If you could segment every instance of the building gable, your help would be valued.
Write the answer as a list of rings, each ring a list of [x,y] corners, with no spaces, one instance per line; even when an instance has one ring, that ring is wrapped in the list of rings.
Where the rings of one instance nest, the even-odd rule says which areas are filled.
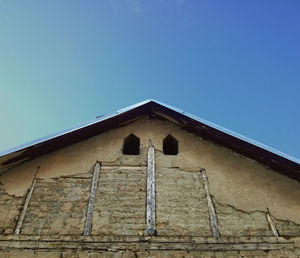
[[[287,253],[291,255],[298,251],[293,238],[300,236],[300,208],[299,204],[300,188],[299,182],[275,171],[259,162],[205,137],[201,137],[182,127],[179,123],[154,116],[144,116],[113,129],[34,158],[26,163],[15,166],[3,172],[0,178],[0,213],[6,215],[0,217],[0,237],[2,250],[8,253],[12,245],[18,245],[17,252],[22,252],[23,248],[42,251],[43,244],[49,253],[59,250],[61,256],[67,246],[75,254],[81,250],[91,253],[108,251],[114,248],[115,252],[130,252],[135,256],[139,251],[142,257],[147,255],[141,250],[156,250],[156,254],[162,255],[189,252],[197,256],[210,250],[225,254],[229,249],[237,255],[246,250],[253,250],[248,254],[260,256],[262,250],[277,250],[275,254]],[[139,152],[133,151],[132,155],[124,154],[124,144],[139,144]],[[177,154],[163,151],[165,142],[177,145]],[[151,196],[151,185],[156,188]]]

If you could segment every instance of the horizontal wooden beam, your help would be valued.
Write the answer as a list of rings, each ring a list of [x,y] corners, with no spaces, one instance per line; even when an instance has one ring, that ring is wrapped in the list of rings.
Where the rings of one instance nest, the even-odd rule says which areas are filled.
[[[210,243],[188,242],[149,242],[135,241],[113,242],[115,241],[99,242],[73,241],[62,241],[58,240],[46,241],[30,241],[26,240],[20,241],[2,240],[0,243],[0,250],[4,251],[7,250],[17,250],[22,249],[31,250],[64,251],[68,250],[95,251],[117,251],[130,250],[138,251],[147,250],[145,251],[154,250],[170,250],[193,251],[248,251],[269,250],[292,249],[294,246],[294,242],[284,242],[282,243],[277,241],[271,242],[254,242],[232,243]]]
[[[116,169],[125,170],[136,170],[138,171],[143,170],[144,170],[148,167],[142,166],[116,166],[118,165],[114,166],[113,165],[111,166],[101,166],[101,170],[112,170]]]

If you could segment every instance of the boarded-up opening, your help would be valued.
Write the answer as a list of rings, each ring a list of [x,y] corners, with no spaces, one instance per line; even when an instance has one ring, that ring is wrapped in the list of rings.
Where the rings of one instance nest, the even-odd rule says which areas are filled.
[[[140,149],[140,139],[133,134],[131,134],[124,139],[123,148],[123,154],[130,155],[139,155]]]

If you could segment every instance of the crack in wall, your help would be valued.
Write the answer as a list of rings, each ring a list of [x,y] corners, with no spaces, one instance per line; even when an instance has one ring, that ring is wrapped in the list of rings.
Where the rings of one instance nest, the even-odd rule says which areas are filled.
[[[237,208],[230,204],[219,203],[213,196],[213,201],[215,205],[218,222],[220,233],[223,236],[273,236],[270,226],[266,217],[266,213],[261,211],[245,211]]]
[[[296,223],[291,220],[285,220],[279,219],[270,214],[270,216],[274,222],[275,225],[278,232],[279,236],[286,237],[299,237],[300,235],[300,224]]]
[[[5,190],[4,185],[4,183],[0,182],[0,190],[4,195],[14,198],[19,199],[23,199],[23,196],[18,196],[14,194],[11,194]]]
[[[231,162],[232,155],[227,155],[218,150],[221,154],[221,156],[218,156],[214,150],[209,149],[209,146],[207,145],[204,146],[205,149],[199,145],[195,146],[199,148],[199,152],[201,155],[195,156],[193,156],[195,153],[190,152],[184,156],[185,155],[179,156],[183,153],[180,153],[180,155],[170,158],[164,155],[163,154],[159,149],[155,149],[158,153],[162,155],[161,159],[161,163],[166,162],[170,168],[174,169],[174,170],[178,169],[186,172],[191,174],[195,172],[195,173],[199,172],[199,167],[203,165],[206,167],[208,172],[214,171],[214,170],[218,172],[219,174],[219,170],[217,170],[218,163],[225,161],[229,163],[223,164],[223,166],[228,168],[229,166],[229,170],[230,170],[235,161]],[[253,223],[255,225],[255,221],[257,216],[259,217],[257,221],[262,221],[262,217],[259,215],[253,215],[256,211],[259,212],[263,212],[266,217],[266,211],[262,211],[262,209],[258,210],[254,210],[251,208],[263,207],[258,205],[259,199],[257,203],[256,204],[253,200],[255,198],[255,194],[252,194],[254,195],[248,198],[252,198],[252,199],[252,203],[249,206],[252,210],[248,212],[242,209],[237,208],[241,207],[245,208],[245,205],[239,205],[242,203],[237,201],[239,197],[239,193],[244,192],[242,191],[237,191],[236,196],[232,195],[232,196],[228,195],[225,199],[221,199],[226,201],[222,203],[221,203],[219,203],[222,209],[222,205],[223,203],[224,207],[223,208],[230,207],[230,204],[232,204],[231,207],[235,209],[232,216],[235,216],[236,212],[242,212],[242,214],[246,214],[245,213],[249,215],[248,217]],[[91,178],[91,174],[89,174],[89,177],[81,176],[79,175],[84,175],[85,171],[84,173],[79,173],[74,174],[70,173],[71,169],[67,169],[66,168],[66,166],[62,167],[61,164],[58,165],[55,163],[56,159],[52,159],[48,162],[48,167],[46,168],[47,172],[40,176],[39,180],[45,180],[45,184],[48,177],[50,178],[52,172],[55,172],[55,176],[59,173],[56,173],[55,169],[58,168],[57,170],[60,174],[60,169],[62,168],[67,170],[65,170],[61,173],[65,173],[65,175],[52,177],[56,182],[60,181],[57,179],[82,179]],[[114,154],[114,148],[110,149],[107,149],[111,152],[106,152],[108,156],[104,156],[105,152],[96,155],[100,156],[103,155],[104,158],[108,160],[112,160],[114,159],[116,155],[121,154],[118,158],[111,162],[104,162],[107,164],[112,164],[115,166],[121,166],[121,164],[127,164],[129,160],[130,161],[131,163],[127,166],[132,168],[138,166],[138,164],[144,164],[144,166],[146,166],[144,154],[146,153],[141,154],[140,160],[138,159],[132,159],[134,157],[122,157],[122,154],[120,153],[119,144],[116,152]],[[282,220],[274,218],[273,218],[275,226],[278,227],[278,231],[280,235],[282,235],[286,236],[290,234],[296,235],[300,235],[298,228],[299,224],[294,223],[290,220]],[[208,167],[208,163],[205,157],[203,160],[201,156],[205,156],[203,150],[204,150],[208,153],[207,156],[212,155],[208,152],[212,151],[210,152],[214,155],[215,153],[216,160],[212,161],[215,162],[217,166],[213,168],[210,162]],[[241,160],[243,161],[239,160],[238,161],[243,168],[243,171],[239,171],[242,172],[249,173],[251,172],[252,167],[253,163],[250,164],[243,163],[244,159]],[[241,187],[247,186],[243,180],[239,181],[239,180],[236,181],[232,180],[233,184],[232,187],[243,188]],[[237,174],[230,174],[226,172],[226,169],[222,170],[221,168],[220,173],[220,177],[222,181],[222,176],[227,178],[231,175],[236,176],[235,178],[237,178]],[[221,194],[226,194],[226,187],[230,187],[232,186],[227,184],[231,182],[231,180],[229,180],[223,184],[226,186],[219,190]],[[69,148],[67,152],[63,151],[59,154],[60,159],[62,160],[57,159],[60,163],[63,159],[63,163],[66,159],[63,155],[68,155],[69,150]],[[214,184],[215,185],[220,186],[222,186],[222,182],[217,184],[214,182],[218,182],[217,178],[212,177],[211,187],[210,189],[212,192]],[[177,178],[175,178],[175,183],[178,185],[182,184],[185,179],[184,179],[182,175]],[[186,159],[191,162],[189,163],[185,163],[185,159],[189,154],[193,154],[191,156],[195,159]],[[182,133],[181,138],[180,147],[184,145],[183,139],[184,140],[186,140],[185,136]],[[221,213],[215,215],[218,217],[218,215],[221,217],[225,215],[227,216],[228,215],[228,219],[230,222],[230,212],[227,214],[223,214]],[[155,144],[161,142],[160,138],[155,136]],[[187,145],[190,149],[194,148],[196,147],[192,145],[190,141]],[[186,201],[182,206],[183,209],[187,209],[188,205]],[[85,162],[85,168],[88,168],[93,163],[89,163]],[[23,197],[19,197],[14,195],[10,195],[17,199],[24,200]],[[76,161],[74,167],[81,163],[79,161],[77,164],[77,160],[73,159],[70,160],[72,161]],[[253,171],[257,169],[261,172],[267,172],[265,171],[260,171],[260,169],[261,168],[254,167]],[[242,217],[242,221],[248,220],[247,219],[241,215],[240,217]],[[115,137],[117,135],[114,135],[112,139],[117,141],[117,137]],[[195,137],[192,141],[197,142],[198,137]],[[232,156],[234,156],[240,159],[240,155],[233,154],[235,155]],[[53,167],[49,167],[49,163],[53,162]],[[233,168],[232,167],[232,171],[238,171],[239,167],[237,169]],[[122,192],[122,188],[118,188],[118,192]],[[74,145],[75,152],[79,153],[75,146]],[[14,180],[17,179],[17,173],[14,178]],[[40,161],[39,160],[39,164],[45,164]],[[197,167],[192,167],[194,165],[200,165]],[[115,134],[115,131],[112,131],[111,134]],[[65,171],[66,171],[68,171],[69,175],[68,174],[67,176]],[[241,173],[241,177],[244,177],[243,173]],[[30,184],[28,184],[28,189],[30,188]],[[289,196],[285,199],[288,201]],[[122,133],[118,137],[122,137]],[[87,149],[83,149],[84,151],[88,151]],[[196,153],[198,149],[194,149]],[[106,144],[110,143],[107,140]],[[94,145],[95,149],[96,150],[96,145]],[[142,152],[141,153],[145,150],[145,146]],[[161,166],[164,167],[165,163]],[[187,166],[191,165],[191,168]],[[173,173],[173,170],[169,172]],[[17,188],[17,185],[15,185],[15,188]],[[291,215],[290,215],[286,217],[291,217]],[[217,222],[219,222],[218,218],[217,219]],[[271,232],[270,229],[269,227],[269,232]],[[278,209],[278,204],[277,206],[277,211]],[[66,157],[71,157],[71,155],[69,156]],[[284,210],[284,207],[281,209]],[[131,158],[132,160],[131,162],[130,160]],[[295,190],[295,186],[293,189]],[[7,193],[9,196],[9,192]],[[227,209],[225,213],[228,211]],[[114,144],[114,142],[111,143]],[[183,158],[183,160],[180,159]],[[224,160],[222,160],[223,157]],[[142,141],[142,136],[141,139]],[[188,143],[188,138],[187,141]],[[74,153],[71,154],[73,155]],[[93,161],[95,160],[94,158]],[[171,165],[168,164],[170,163]],[[244,169],[245,166],[245,171]],[[250,171],[249,169],[250,166]],[[128,179],[123,179],[126,180]],[[28,192],[27,190],[26,193]]]
[[[288,235],[299,236],[300,234],[300,225],[288,220],[284,220],[276,219],[278,218],[271,216],[274,220],[274,224],[277,228],[278,223],[280,228],[278,231],[280,232],[281,231],[280,235],[283,236],[290,236]],[[243,214],[247,214],[251,217],[254,213],[266,213],[259,210],[247,211],[240,209],[239,209],[234,206],[230,204],[226,204],[219,202],[218,202],[213,197],[213,200],[216,204],[224,208],[229,207],[235,210],[235,212],[242,212]],[[61,177],[56,177],[51,179],[52,180],[56,181],[60,179],[66,179],[70,178],[75,179],[89,179],[86,177],[82,177],[84,178],[78,177],[67,176],[63,176]],[[177,184],[184,179],[183,175],[180,175],[174,179]],[[50,180],[50,179],[38,179],[44,181]],[[216,213],[217,218],[220,214]],[[17,198],[22,199],[22,196]],[[186,171],[182,170],[185,172],[189,172],[191,171]],[[36,178],[37,176],[37,171],[35,176]],[[187,206],[186,202],[184,206]],[[174,169],[179,169],[177,168],[171,168]],[[281,227],[286,227],[285,229]],[[250,218],[252,221],[254,220]],[[79,175],[81,174],[76,174]]]
[[[217,208],[216,211],[218,221],[221,233],[222,235],[222,231],[227,231],[234,228],[234,221],[241,226],[241,231],[236,234],[248,235],[242,232],[249,230],[249,235],[266,236],[272,235],[277,238],[281,236],[284,237],[291,237],[300,236],[300,225],[290,220],[285,220],[279,219],[273,216],[268,209],[265,211],[257,210],[247,211],[240,209],[236,208],[234,205],[222,203],[217,201],[215,197],[212,196],[213,200]],[[219,218],[223,216],[227,217],[227,215],[231,215],[230,216],[227,221],[232,221],[232,223],[226,223],[224,224],[225,220]],[[244,223],[237,222],[240,218]],[[234,236],[234,231],[230,233]],[[226,233],[225,235],[227,236],[231,235]],[[227,230],[224,228],[228,227]],[[247,225],[249,227],[247,230]],[[255,229],[257,231],[255,234]]]
[[[170,123],[153,120],[142,119],[127,126],[115,129],[103,134],[90,139],[46,155],[37,162],[43,166],[40,178],[53,177],[52,175],[65,174],[73,172],[86,170],[95,159],[110,161],[121,155],[121,148],[124,136],[130,133],[134,133],[140,137],[141,141],[141,146],[146,146],[146,139],[153,138],[153,145],[160,149],[162,144],[162,140],[169,132],[179,140],[179,154],[173,158],[170,167],[178,167],[188,171],[194,169],[186,167],[203,167],[207,170],[207,174],[213,176],[211,181],[210,190],[213,194],[225,203],[232,203],[235,207],[252,210],[256,208],[265,211],[266,205],[262,204],[268,202],[270,211],[280,219],[288,219],[300,223],[299,208],[297,201],[299,190],[299,186],[287,179],[276,175],[273,171],[267,170],[260,164],[222,147],[187,132]],[[15,175],[1,182],[6,182],[4,188],[7,193],[17,196],[21,196],[26,193],[31,184],[32,179],[23,180],[23,171],[15,173],[14,168],[7,173]],[[260,179],[255,182],[248,180],[250,176],[258,176]],[[236,194],[232,191],[226,191],[232,186],[237,188]],[[255,183],[259,184],[259,188],[255,192],[250,189],[255,187]],[[23,170],[25,162],[15,170]],[[279,201],[272,203],[273,196]],[[249,197],[249,205],[244,200]],[[285,192],[285,195],[279,195],[278,192]],[[35,159],[27,163],[36,163]],[[18,184],[16,179],[22,178]],[[26,189],[21,185],[26,185]]]

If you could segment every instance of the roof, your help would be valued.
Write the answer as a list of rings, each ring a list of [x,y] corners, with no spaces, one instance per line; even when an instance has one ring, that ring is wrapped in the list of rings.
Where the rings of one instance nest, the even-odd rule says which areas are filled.
[[[255,160],[287,176],[300,181],[300,160],[278,151],[272,148],[253,140],[198,117],[155,100],[150,99],[125,108],[117,111],[114,113],[100,116],[93,120],[75,127],[53,134],[7,150],[0,153],[0,171],[4,171],[19,164],[58,149],[94,136],[129,123],[145,116],[171,121],[186,130],[205,139],[210,140],[216,143]]]

